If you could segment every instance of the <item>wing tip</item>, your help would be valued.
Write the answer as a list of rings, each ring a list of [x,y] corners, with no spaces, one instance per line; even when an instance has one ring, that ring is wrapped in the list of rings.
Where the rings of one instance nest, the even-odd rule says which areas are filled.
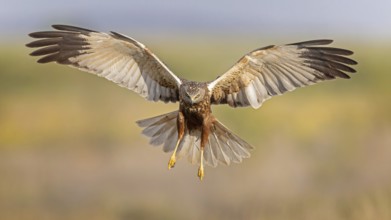
[[[42,38],[42,35],[46,32],[44,31],[40,31],[38,32],[33,32],[28,34],[29,37],[34,38]]]
[[[24,45],[27,47],[32,48],[36,47],[34,45],[34,42],[30,42]],[[31,52],[30,55],[32,55]],[[31,38],[30,34],[29,35]]]
[[[288,44],[286,45],[306,46],[311,46],[324,45],[328,45],[335,41],[331,39],[318,39],[316,40],[312,40],[304,41]]]
[[[82,28],[77,26],[69,25],[58,24],[54,24],[50,26],[52,27],[52,28],[56,30],[64,31],[77,32],[83,33],[88,32],[86,33],[93,32],[98,32],[90,29],[84,28]]]

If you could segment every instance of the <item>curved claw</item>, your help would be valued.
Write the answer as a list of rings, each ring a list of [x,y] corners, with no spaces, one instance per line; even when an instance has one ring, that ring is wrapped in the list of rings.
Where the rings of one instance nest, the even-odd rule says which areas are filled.
[[[200,166],[198,170],[198,176],[201,181],[203,180],[204,175],[204,171],[203,166]]]
[[[168,163],[168,168],[169,170],[175,166],[176,161],[175,154],[173,154],[170,159]]]

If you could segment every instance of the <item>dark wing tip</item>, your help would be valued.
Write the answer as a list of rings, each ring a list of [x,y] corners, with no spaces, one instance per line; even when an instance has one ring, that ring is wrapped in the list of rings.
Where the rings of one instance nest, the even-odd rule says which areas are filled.
[[[348,56],[353,54],[353,51],[352,51],[345,49],[329,47],[305,47],[308,49],[315,49],[322,52],[326,54],[332,54],[337,55]]]
[[[36,47],[34,45],[34,42],[30,42],[30,43],[25,44],[26,47],[32,48]],[[30,53],[30,55],[31,55],[31,54]]]
[[[346,73],[356,73],[356,70],[349,65],[355,65],[358,63],[354,60],[346,57],[348,53],[347,54],[347,50],[336,48],[326,48],[308,47],[304,47],[306,50],[303,51],[300,56],[305,59],[305,63],[310,67],[332,78],[338,77],[348,79],[351,77]]]
[[[333,78],[338,77],[348,79],[351,77],[346,73],[354,73],[357,71],[349,65],[356,65],[357,61],[347,57],[353,54],[353,52],[349,50],[338,48],[323,46],[321,45],[327,45],[333,42],[333,40],[325,39],[315,40],[307,41],[291,44],[297,46],[301,52],[300,57],[304,58],[306,63],[312,68],[324,74],[328,77]]]
[[[354,53],[354,52],[349,50],[343,49],[346,56],[347,55],[353,55]],[[341,50],[342,50],[342,49],[341,48]],[[356,64],[357,64],[357,63],[356,62]]]
[[[41,31],[37,32],[33,32],[28,34],[28,36],[32,37],[33,38],[42,38],[42,34],[46,33],[46,31]]]
[[[304,41],[290,44],[287,45],[307,46],[311,46],[322,45],[327,45],[332,43],[334,41],[330,39],[319,39],[317,40]]]
[[[43,31],[30,33],[29,36],[37,39],[31,42],[26,44],[26,46],[31,48],[35,48],[37,49],[29,54],[32,56],[43,56],[36,62],[40,63],[57,62],[63,64],[69,63],[69,58],[77,56],[86,51],[81,51],[82,49],[86,49],[85,45],[89,44],[79,35],[88,35],[92,30],[65,25],[52,25],[55,30],[49,31]]]
[[[57,30],[64,31],[79,32],[83,33],[90,32],[96,32],[96,31],[84,28],[68,25],[55,24],[51,26],[53,27],[53,28]]]

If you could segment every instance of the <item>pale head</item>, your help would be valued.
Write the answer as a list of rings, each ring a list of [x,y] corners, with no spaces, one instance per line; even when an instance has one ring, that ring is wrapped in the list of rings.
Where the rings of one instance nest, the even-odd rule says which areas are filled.
[[[182,95],[182,100],[188,104],[195,104],[201,102],[206,94],[206,87],[203,83],[191,82],[187,82],[183,84],[182,84],[180,89],[181,97]]]

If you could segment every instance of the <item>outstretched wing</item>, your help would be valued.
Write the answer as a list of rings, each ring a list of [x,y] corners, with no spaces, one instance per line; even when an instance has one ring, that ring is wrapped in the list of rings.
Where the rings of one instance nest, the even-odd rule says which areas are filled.
[[[97,75],[105,78],[131,90],[150,100],[156,101],[161,100],[165,102],[176,102],[179,98],[178,96],[181,80],[175,75],[147,48],[142,44],[133,39],[117,33],[113,32],[109,34],[72,26],[60,25],[52,25],[58,31],[48,31],[31,33],[29,36],[40,39],[27,44],[26,46],[38,49],[31,53],[32,56],[44,56],[37,61],[41,63],[56,62],[62,64],[68,65]]]
[[[345,57],[354,53],[344,49],[320,46],[330,44],[333,40],[314,40],[309,41],[279,46],[270,46],[252,51],[243,57],[230,69],[220,77],[208,84],[208,88],[211,93],[211,103],[216,104],[227,104],[233,107],[251,106],[258,109],[264,101],[275,95],[280,95],[286,92],[322,81],[333,79],[338,77],[345,78],[351,78],[345,73],[355,73],[354,69],[348,66],[358,64],[353,60]]]

